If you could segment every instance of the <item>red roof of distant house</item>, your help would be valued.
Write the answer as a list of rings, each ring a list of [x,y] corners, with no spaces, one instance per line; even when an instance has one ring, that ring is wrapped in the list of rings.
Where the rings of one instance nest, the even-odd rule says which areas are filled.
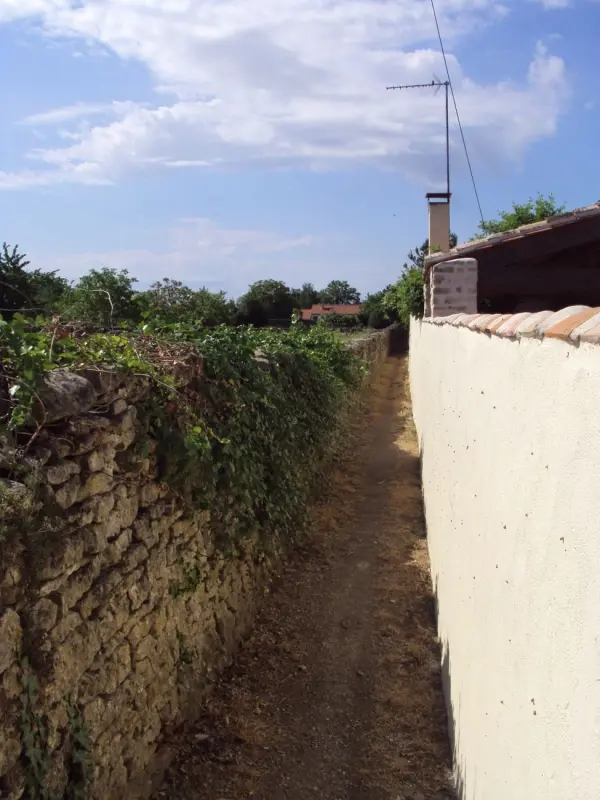
[[[309,321],[314,315],[318,316],[334,314],[345,315],[356,315],[361,313],[363,308],[361,304],[315,304],[309,309],[302,309],[302,320]]]

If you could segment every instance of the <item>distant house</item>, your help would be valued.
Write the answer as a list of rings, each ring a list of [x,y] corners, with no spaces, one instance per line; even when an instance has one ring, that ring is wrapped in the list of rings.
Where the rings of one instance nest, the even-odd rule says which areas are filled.
[[[315,322],[323,316],[334,315],[341,315],[354,316],[359,315],[362,311],[364,307],[360,304],[314,304],[310,309],[302,309],[302,321],[309,322]]]

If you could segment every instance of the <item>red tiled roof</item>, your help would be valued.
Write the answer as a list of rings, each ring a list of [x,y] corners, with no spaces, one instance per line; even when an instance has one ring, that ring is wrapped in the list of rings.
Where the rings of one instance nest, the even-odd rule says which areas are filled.
[[[302,320],[308,321],[315,315],[327,315],[331,314],[348,315],[356,315],[361,313],[363,306],[360,304],[315,304],[309,309],[302,309]]]

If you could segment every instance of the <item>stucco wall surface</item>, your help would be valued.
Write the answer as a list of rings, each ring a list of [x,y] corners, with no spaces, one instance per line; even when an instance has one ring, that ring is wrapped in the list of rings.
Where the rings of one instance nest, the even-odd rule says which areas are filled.
[[[564,311],[558,339],[545,336],[551,312],[543,312],[527,326],[527,320],[479,317],[478,330],[465,327],[473,318],[463,318],[462,327],[442,321],[412,321],[410,359],[412,401],[421,448],[424,495],[434,587],[437,596],[450,722],[453,735],[459,796],[468,800],[597,800],[600,796],[600,419],[600,348],[564,330]],[[591,330],[594,310],[579,310],[573,319],[591,318],[578,331]],[[517,321],[528,334],[517,338]],[[494,334],[501,322],[508,336]]]

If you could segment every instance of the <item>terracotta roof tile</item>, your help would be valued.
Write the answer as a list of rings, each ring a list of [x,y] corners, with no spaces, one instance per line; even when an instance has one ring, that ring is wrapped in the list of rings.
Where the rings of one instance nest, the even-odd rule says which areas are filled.
[[[569,339],[573,342],[584,341],[597,343],[600,332],[600,308],[592,309],[595,313],[571,332]]]
[[[485,325],[494,315],[490,314],[479,314],[469,325],[468,327],[473,330],[482,330]]]
[[[556,338],[565,340],[569,340],[571,333],[588,320],[598,315],[599,309],[589,307],[579,312],[574,313],[566,317],[551,327],[546,330],[544,334],[546,338]]]
[[[466,328],[475,332],[483,332],[503,338],[523,338],[534,337],[563,340],[572,344],[584,343],[593,344],[600,344],[600,307],[591,308],[582,304],[565,308],[558,311],[524,312],[513,314],[455,314],[447,317],[425,318],[424,323]]]
[[[457,326],[465,326],[469,324],[474,318],[478,316],[477,314],[470,314],[462,313],[457,316],[451,324]],[[445,320],[445,317],[440,317],[439,319],[442,324]]]
[[[513,315],[509,314],[502,314],[495,319],[490,321],[487,326],[485,330],[490,333],[496,333],[499,328]]]
[[[513,314],[495,331],[496,335],[505,338],[515,337],[517,329],[521,323],[528,319],[531,315],[531,312],[520,312],[522,313]]]
[[[526,337],[531,337],[536,335],[537,327],[547,319],[553,315],[553,312],[549,311],[542,311],[531,314],[529,318],[520,324],[517,330],[517,338]]]
[[[600,344],[600,324],[596,324],[595,326],[587,330],[579,335],[579,342],[594,344]]]
[[[588,306],[579,305],[565,308],[554,313],[536,326],[536,335],[540,336],[545,335],[548,330],[574,314],[577,314],[589,308]]]

